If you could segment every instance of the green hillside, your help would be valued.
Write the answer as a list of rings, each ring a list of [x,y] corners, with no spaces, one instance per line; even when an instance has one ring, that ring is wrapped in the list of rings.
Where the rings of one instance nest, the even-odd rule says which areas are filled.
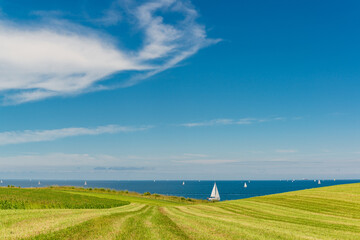
[[[360,239],[360,184],[348,184],[252,198],[233,201],[227,201],[215,203],[155,195],[149,196],[143,196],[133,193],[63,188],[29,189],[0,188],[0,202],[6,202],[11,206],[23,206],[21,207],[4,207],[0,212],[0,239],[7,239],[172,239],[306,239]]]

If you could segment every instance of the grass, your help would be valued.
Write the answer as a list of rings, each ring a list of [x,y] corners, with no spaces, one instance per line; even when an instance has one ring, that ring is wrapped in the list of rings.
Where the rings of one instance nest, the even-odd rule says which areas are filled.
[[[261,240],[280,239],[360,239],[360,184],[346,184],[252,198],[214,203],[206,203],[202,201],[189,201],[185,199],[162,196],[144,196],[140,194],[99,190],[89,190],[73,188],[21,189],[0,188],[0,200],[7,196],[7,201],[21,201],[28,202],[31,209],[12,209],[0,210],[0,239],[172,239],[257,239]],[[90,209],[34,209],[35,207],[44,208],[64,206],[69,202],[68,198],[75,199],[73,207],[78,200],[93,204]],[[97,203],[106,201],[117,202],[130,202],[130,204],[107,208],[95,207]],[[52,204],[52,200],[43,200],[44,196],[57,196],[56,204]]]
[[[124,205],[129,204],[129,202],[116,199],[102,198],[93,197],[89,196],[77,195],[61,191],[50,189],[29,189],[7,188],[0,188],[0,209],[33,209],[56,208],[74,209],[105,208],[109,208],[116,207]]]

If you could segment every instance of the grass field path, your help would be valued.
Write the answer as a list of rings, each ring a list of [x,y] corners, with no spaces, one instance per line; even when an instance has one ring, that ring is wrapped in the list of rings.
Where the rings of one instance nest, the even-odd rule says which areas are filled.
[[[160,200],[109,193],[67,192],[67,194],[81,195],[81,199],[89,197],[88,202],[98,199],[106,199],[132,202],[129,204],[118,207],[99,209],[22,209],[0,210],[0,239],[7,239],[95,239],[150,239],[165,239],[169,240],[194,239],[249,239],[253,240],[286,239],[293,240],[336,239],[353,240],[360,239],[360,184],[348,184],[272,195],[253,198],[215,203],[204,203],[188,204],[167,200]]]

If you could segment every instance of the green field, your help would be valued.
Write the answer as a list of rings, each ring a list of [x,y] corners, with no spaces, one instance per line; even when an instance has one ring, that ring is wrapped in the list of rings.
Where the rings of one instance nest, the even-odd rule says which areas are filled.
[[[239,200],[210,203],[188,199],[155,195],[143,196],[134,193],[66,188],[21,189],[15,188],[0,188],[0,239],[7,239],[172,239],[297,239],[360,239],[360,184],[348,184],[272,195]]]

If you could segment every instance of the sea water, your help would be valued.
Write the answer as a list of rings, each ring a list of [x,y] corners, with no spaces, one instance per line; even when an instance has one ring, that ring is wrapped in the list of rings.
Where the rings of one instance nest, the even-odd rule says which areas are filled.
[[[111,181],[87,180],[87,185],[84,186],[85,180],[43,180],[39,179],[25,180],[20,180],[2,179],[3,183],[0,186],[6,186],[10,185],[24,187],[42,187],[54,185],[63,186],[76,186],[90,188],[106,188],[118,190],[127,190],[142,193],[146,192],[185,197],[186,198],[206,199],[209,197],[215,181],[216,183],[220,194],[221,200],[232,200],[272,194],[300,190],[335,185],[360,182],[360,180],[321,180],[321,184],[318,184],[318,181],[310,180],[266,180],[268,181],[260,180],[218,181],[192,180],[170,181]],[[248,186],[244,189],[244,183]],[[40,180],[40,185],[38,184]]]

